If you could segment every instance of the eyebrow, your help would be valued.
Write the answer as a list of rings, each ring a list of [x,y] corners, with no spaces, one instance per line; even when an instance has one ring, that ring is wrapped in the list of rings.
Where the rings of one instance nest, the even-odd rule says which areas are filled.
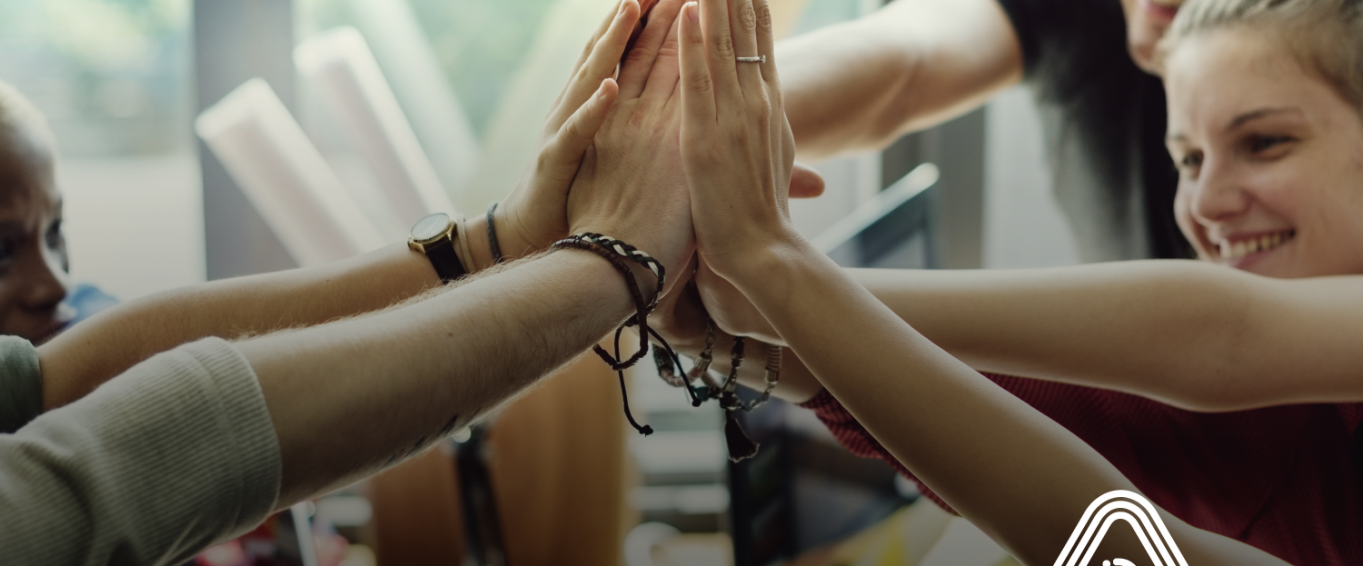
[[[1227,132],[1231,132],[1247,123],[1263,118],[1274,115],[1283,114],[1301,114],[1302,112],[1298,107],[1266,107],[1242,113],[1232,118],[1224,129]],[[1187,136],[1180,132],[1170,132],[1166,137],[1166,142],[1178,142],[1187,141]]]
[[[1258,109],[1240,114],[1231,120],[1226,127],[1225,131],[1230,132],[1247,123],[1262,118],[1279,114],[1286,114],[1290,113],[1301,114],[1301,110],[1296,107],[1272,107]]]

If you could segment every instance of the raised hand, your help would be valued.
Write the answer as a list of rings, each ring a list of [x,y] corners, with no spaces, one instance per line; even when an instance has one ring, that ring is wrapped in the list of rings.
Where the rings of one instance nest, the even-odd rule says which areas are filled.
[[[685,6],[680,20],[683,115],[681,145],[684,165],[690,190],[694,225],[701,258],[716,274],[728,278],[745,263],[752,253],[800,240],[791,227],[786,204],[794,157],[794,141],[783,111],[775,62],[770,10],[765,0],[705,0]],[[757,62],[740,62],[738,58],[765,57]]]
[[[537,157],[528,167],[518,185],[496,210],[500,246],[507,257],[516,258],[544,248],[567,235],[568,221],[565,213],[568,191],[587,150],[619,93],[619,86],[614,79],[619,62],[631,38],[631,33],[641,22],[641,9],[637,0],[622,0],[616,9],[607,15],[586,45],[575,65],[569,81],[552,104],[539,140]],[[662,39],[656,32],[651,36],[639,36],[639,48],[661,45]],[[627,65],[621,78],[638,72]]]
[[[675,283],[693,248],[688,189],[679,156],[680,104],[677,59],[665,55],[676,50],[675,18],[681,6],[680,0],[659,0],[620,77],[620,95],[588,150],[568,198],[568,216],[572,234],[588,231],[602,233],[630,243],[660,260],[669,272],[668,282]]]

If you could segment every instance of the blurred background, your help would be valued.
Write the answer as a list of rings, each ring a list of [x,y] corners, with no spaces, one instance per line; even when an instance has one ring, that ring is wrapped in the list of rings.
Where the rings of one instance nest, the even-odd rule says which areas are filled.
[[[546,109],[567,78],[568,69],[611,0],[0,0],[0,80],[12,83],[47,115],[59,147],[58,179],[65,196],[65,223],[74,277],[126,301],[169,288],[224,277],[288,268],[297,264],[215,156],[194,134],[195,117],[249,78],[262,77],[291,112],[347,192],[373,213],[375,226],[387,242],[405,239],[407,225],[389,205],[375,201],[379,177],[339,125],[321,87],[299,75],[293,47],[337,27],[354,27],[364,37],[451,202],[471,215],[511,190],[531,156]],[[620,437],[628,453],[622,564],[768,564],[857,532],[917,496],[882,465],[849,457],[808,412],[775,402],[749,416],[749,427],[765,446],[759,458],[734,467],[724,457],[721,416],[713,407],[693,408],[647,371],[634,376],[637,408],[660,432],[650,437]],[[1026,92],[1020,86],[994,99],[988,107],[933,130],[908,136],[886,150],[813,164],[828,179],[828,194],[815,201],[791,203],[796,224],[844,265],[916,268],[1005,268],[1077,264],[1070,232],[1052,200],[1038,118]],[[782,34],[797,34],[857,17],[879,7],[879,0],[771,0]],[[352,542],[373,543],[372,508],[358,487],[311,507]],[[375,555],[360,553],[349,564],[372,563]]]

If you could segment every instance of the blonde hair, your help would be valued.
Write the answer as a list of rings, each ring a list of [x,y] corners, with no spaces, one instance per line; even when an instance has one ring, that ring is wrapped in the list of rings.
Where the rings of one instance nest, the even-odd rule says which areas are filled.
[[[1304,68],[1330,83],[1341,96],[1363,112],[1363,0],[1189,0],[1181,8],[1158,47],[1157,56],[1162,64],[1185,39],[1206,31],[1236,27],[1250,27],[1255,31],[1269,34],[1283,43]]]

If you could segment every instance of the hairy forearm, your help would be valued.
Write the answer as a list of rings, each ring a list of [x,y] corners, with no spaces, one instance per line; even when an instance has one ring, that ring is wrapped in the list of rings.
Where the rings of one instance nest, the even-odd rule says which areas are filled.
[[[823,29],[778,43],[777,48],[785,108],[801,159],[816,160],[844,152],[884,147],[905,133],[934,126],[979,106],[996,91],[1021,79],[1021,52],[1008,20],[994,0],[899,0],[864,18]]]
[[[557,252],[464,284],[423,301],[370,316],[246,340],[237,345],[257,373],[279,439],[284,467],[282,505],[369,474],[412,451],[423,448],[451,429],[467,425],[589,348],[624,320],[633,307],[621,277],[604,261],[587,253]]]
[[[69,330],[41,347],[45,411],[76,401],[97,386],[155,354],[207,336],[231,338],[315,324],[387,307],[440,284],[429,260],[399,243],[361,256],[323,266],[228,279],[167,291],[112,308]]]

